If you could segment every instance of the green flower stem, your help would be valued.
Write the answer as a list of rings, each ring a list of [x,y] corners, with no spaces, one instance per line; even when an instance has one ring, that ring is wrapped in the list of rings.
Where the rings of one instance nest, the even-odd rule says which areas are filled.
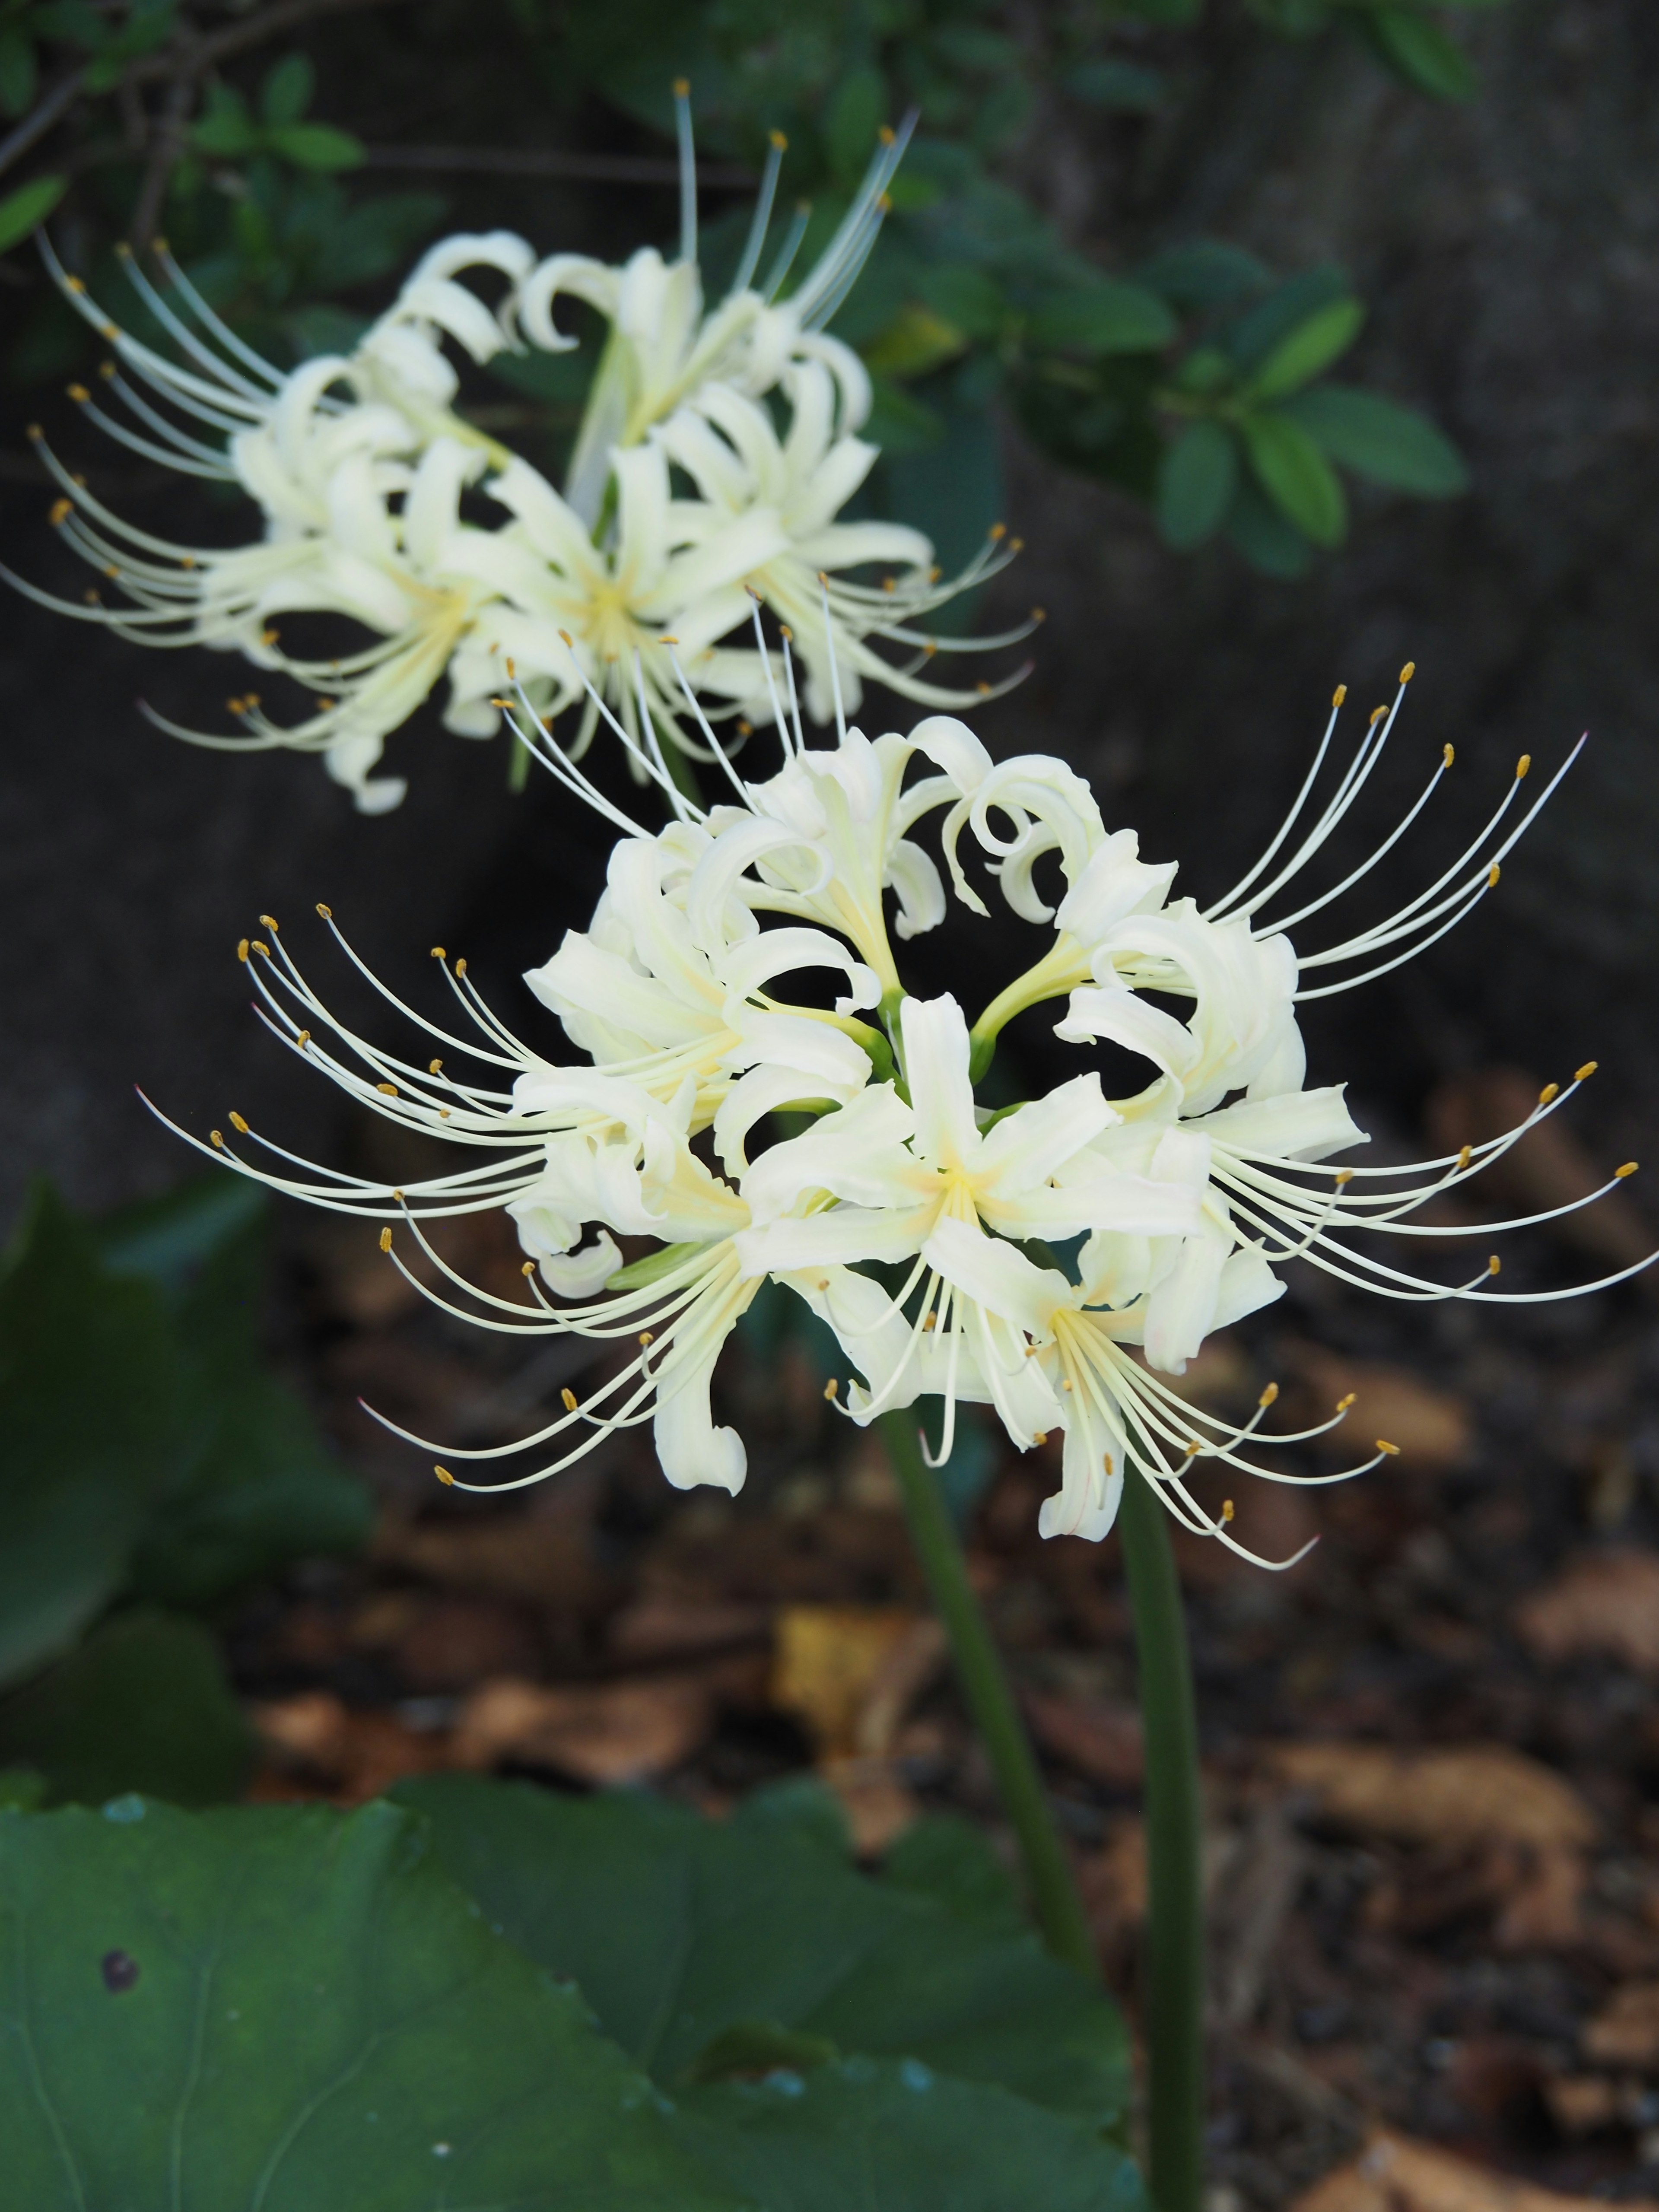
[[[1203,2022],[1205,1985],[1202,1813],[1195,1709],[1182,1602],[1164,1509],[1148,1482],[1130,1469],[1118,1517],[1133,1615],[1146,1751],[1146,1794],[1149,1901],[1146,1990],[1151,2195],[1158,2212],[1200,2212],[1202,2193],[1205,2065]]]
[[[1009,1681],[969,1575],[964,1556],[939,1485],[921,1456],[915,1410],[896,1409],[878,1417],[900,1489],[911,1534],[938,1613],[946,1631],[963,1694],[992,1765],[1006,1813],[1015,1830],[1039,1927],[1051,1952],[1094,1980],[1099,1976],[1097,1956],[1069,1863]]]

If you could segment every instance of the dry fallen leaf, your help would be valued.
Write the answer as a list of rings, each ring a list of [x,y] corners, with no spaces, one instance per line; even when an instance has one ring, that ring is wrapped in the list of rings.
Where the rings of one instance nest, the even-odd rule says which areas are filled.
[[[611,1617],[607,1633],[608,1648],[617,1656],[636,1663],[693,1657],[735,1648],[770,1637],[773,1609],[763,1605],[649,1592]]]
[[[1630,1982],[1615,1990],[1607,2006],[1583,2031],[1582,2045],[1585,2057],[1595,2063],[1645,2070],[1659,2067],[1659,1981]]]
[[[1472,1416],[1462,1400],[1423,1381],[1408,1369],[1349,1359],[1317,1346],[1299,1343],[1289,1348],[1285,1357],[1297,1381],[1285,1425],[1323,1420],[1340,1401],[1352,1395],[1355,1402],[1346,1421],[1324,1441],[1330,1450],[1357,1458],[1365,1456],[1376,1437],[1387,1438],[1412,1465],[1435,1472],[1458,1467],[1468,1460],[1473,1440]]]
[[[817,1771],[840,1801],[857,1854],[862,1857],[878,1857],[885,1852],[921,1814],[921,1803],[888,1759],[872,1757],[826,1760]]]
[[[1101,1698],[1073,1698],[1055,1692],[1031,1688],[1024,1692],[1021,1699],[1032,1729],[1043,1748],[1091,1779],[1118,1790],[1138,1787],[1144,1773],[1144,1746],[1139,1717],[1132,1706]]]
[[[450,1741],[446,1732],[412,1729],[387,1710],[353,1710],[330,1692],[313,1692],[253,1706],[251,1717],[269,1754],[248,1795],[260,1802],[322,1795],[355,1803],[378,1796],[399,1778],[452,1764]]]
[[[1571,1206],[1608,1181],[1611,1169],[1599,1166],[1578,1139],[1571,1123],[1559,1110],[1541,1122],[1457,1194],[1458,1200],[1478,1206],[1494,1218]],[[1437,1150],[1454,1153],[1464,1144],[1490,1141],[1524,1121],[1538,1105],[1540,1084],[1516,1068],[1494,1068],[1452,1078],[1439,1086],[1429,1103],[1426,1122]],[[1632,1265],[1650,1253],[1654,1241],[1627,1189],[1621,1188],[1581,1211],[1564,1214],[1548,1225],[1559,1238],[1616,1268]]]
[[[1458,1846],[1498,1841],[1529,1845],[1540,1851],[1584,1849],[1597,1837],[1597,1821],[1589,1805],[1563,1778],[1539,1762],[1504,1746],[1484,1744],[1419,1751],[1364,1742],[1314,1741],[1271,1746],[1267,1761],[1284,1781],[1311,1793],[1324,1816],[1363,1832],[1406,1842]]]
[[[411,1522],[386,1516],[376,1529],[371,1555],[378,1565],[398,1568],[432,1583],[532,1601],[557,1608],[592,1608],[604,1602],[604,1583],[593,1559],[589,1526],[592,1502],[572,1496],[556,1500],[559,1510]]]
[[[592,1786],[619,1786],[664,1774],[684,1762],[704,1741],[713,1723],[713,1702],[708,1686],[695,1678],[678,1676],[656,1680],[549,1687],[511,1676],[485,1684],[467,1700],[459,1717],[452,1756],[455,1764],[486,1769],[507,1758],[547,1765]]]
[[[784,1608],[777,1618],[773,1697],[775,1705],[801,1720],[824,1759],[842,1757],[876,1747],[860,1741],[860,1723],[885,1667],[920,1625],[934,1627],[915,1614],[896,1607],[796,1605]]]
[[[1108,1983],[1120,1983],[1128,1975],[1147,1910],[1148,1882],[1145,1823],[1138,1815],[1119,1822],[1103,1849],[1077,1862],[1077,1877],[1085,1914]]]
[[[1608,1654],[1638,1673],[1659,1674],[1659,1553],[1632,1547],[1589,1554],[1573,1564],[1555,1581],[1518,1606],[1514,1620],[1521,1638],[1539,1656],[1553,1662],[1587,1654]]]
[[[1295,2201],[1291,2212],[1606,2212],[1606,2199],[1564,2195],[1476,2166],[1437,2147],[1383,2131],[1374,2137],[1359,2158],[1328,2174]],[[1624,2199],[1624,2212],[1659,2212],[1651,2200]]]
[[[1621,2115],[1621,2101],[1618,2084],[1602,2075],[1553,2076],[1546,2079],[1540,2088],[1544,2103],[1557,2128],[1568,2136],[1589,2134],[1614,2124]]]

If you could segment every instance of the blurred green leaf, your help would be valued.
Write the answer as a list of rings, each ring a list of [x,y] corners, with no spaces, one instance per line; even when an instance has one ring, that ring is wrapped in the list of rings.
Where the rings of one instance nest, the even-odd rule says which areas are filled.
[[[1468,489],[1468,469],[1455,445],[1425,416],[1376,394],[1346,386],[1327,385],[1291,401],[1282,411],[1306,434],[1329,459],[1382,485],[1426,499],[1454,497]]]
[[[0,112],[13,119],[24,114],[33,103],[38,79],[34,43],[27,30],[15,23],[0,24]]]
[[[1110,112],[1151,112],[1161,104],[1166,91],[1166,79],[1158,70],[1114,58],[1100,58],[1080,63],[1062,73],[1059,81],[1061,90],[1086,105]]]
[[[832,173],[846,184],[852,185],[862,174],[877,147],[877,134],[885,118],[887,93],[884,77],[878,69],[868,66],[854,69],[845,76],[830,103],[823,127]]]
[[[317,1807],[240,1808],[191,1814],[129,1796],[104,1810],[0,1814],[0,1976],[23,2029],[0,2043],[0,2139],[6,2146],[7,2193],[16,2207],[209,2205],[344,2212],[507,2204],[530,2212],[739,2212],[737,2192],[706,2177],[643,2076],[592,2027],[580,1994],[558,1986],[495,1936],[437,1865],[419,1822],[383,1802],[345,1815]]]
[[[283,57],[266,74],[259,94],[259,111],[262,120],[268,125],[283,125],[295,123],[307,112],[314,94],[315,71],[308,57],[300,51]]]
[[[997,335],[1008,319],[1008,303],[1003,289],[986,270],[960,262],[925,266],[920,273],[917,284],[926,304],[973,339],[988,339]]]
[[[1212,538],[1224,521],[1234,499],[1238,480],[1238,453],[1233,435],[1218,422],[1202,419],[1188,425],[1166,450],[1158,477],[1155,510],[1159,532],[1166,544],[1177,551],[1191,550]]]
[[[1370,46],[1392,72],[1413,88],[1444,101],[1468,101],[1479,88],[1479,74],[1463,50],[1437,22],[1415,7],[1382,6],[1368,9],[1358,20]]]
[[[1265,411],[1246,416],[1240,426],[1252,468],[1260,484],[1289,521],[1317,545],[1328,548],[1340,543],[1346,529],[1346,501],[1340,481],[1307,432],[1279,413]]]
[[[1318,310],[1279,342],[1253,373],[1244,388],[1245,397],[1256,401],[1279,399],[1297,391],[1323,372],[1352,344],[1364,319],[1364,306],[1352,298],[1335,301]]]
[[[1264,495],[1248,476],[1241,481],[1238,494],[1227,520],[1226,534],[1250,567],[1282,580],[1296,580],[1307,574],[1314,561],[1314,548],[1309,540]]]
[[[1005,1935],[1018,1935],[1025,1925],[1013,1879],[984,1830],[960,1814],[925,1814],[908,1828],[889,1851],[882,1869],[882,1877],[888,1884],[927,1895],[960,1918]]]
[[[1224,320],[1216,336],[1238,368],[1247,374],[1258,368],[1280,341],[1320,310],[1352,295],[1345,273],[1334,264],[1322,264],[1310,269],[1277,286],[1265,299]]]
[[[428,1814],[444,1863],[512,1940],[545,1967],[577,1981],[606,2032],[670,2087],[727,2028],[756,2021],[826,2039],[842,2051],[911,2059],[975,2084],[995,2085],[1100,2130],[1121,2124],[1128,2091],[1127,2034],[1114,2006],[1086,1982],[1049,1958],[1030,1931],[1012,1936],[969,1921],[928,1898],[860,1876],[830,1841],[771,1807],[742,1808],[720,1824],[656,1801],[629,1796],[574,1800],[527,1787],[445,1775],[399,1785],[396,1797]]]
[[[364,145],[356,136],[323,124],[299,123],[274,128],[267,134],[270,149],[300,167],[323,172],[335,172],[361,166],[367,157]]]
[[[1206,310],[1227,306],[1267,286],[1271,275],[1265,264],[1248,252],[1219,240],[1199,240],[1164,250],[1139,265],[1133,273],[1138,281],[1186,310]]]
[[[879,447],[884,459],[923,453],[939,446],[945,435],[945,425],[939,412],[915,398],[888,377],[874,377],[872,410],[863,434]]]
[[[884,329],[861,349],[863,358],[872,374],[901,380],[916,379],[961,353],[968,344],[968,333],[924,304],[913,302],[907,304]]]
[[[101,1267],[92,1233],[43,1182],[32,1190],[20,1227],[0,1267],[0,1466],[8,1506],[6,1540],[0,1547],[0,1684],[15,1681],[70,1648],[122,1587],[143,1522],[174,1479],[179,1437],[188,1424],[186,1380],[166,1310],[153,1285],[113,1279]]]
[[[1179,327],[1169,307],[1155,293],[1139,284],[1103,278],[1053,298],[1030,315],[1027,332],[1029,344],[1035,349],[1073,348],[1089,356],[1155,350],[1174,340]]]
[[[228,1686],[213,1638],[195,1622],[153,1613],[124,1613],[104,1625],[58,1666],[0,1703],[0,1765],[28,1765],[37,1771],[52,1801],[99,1803],[124,1791],[138,1790],[183,1805],[205,1804],[238,1796],[252,1766],[252,1741],[240,1705]]]
[[[251,152],[258,144],[261,133],[244,100],[233,88],[222,83],[210,85],[204,108],[191,131],[191,143],[204,153],[233,160]]]
[[[52,213],[67,188],[68,179],[61,175],[49,174],[39,177],[0,201],[0,253],[6,251],[33,231]]]

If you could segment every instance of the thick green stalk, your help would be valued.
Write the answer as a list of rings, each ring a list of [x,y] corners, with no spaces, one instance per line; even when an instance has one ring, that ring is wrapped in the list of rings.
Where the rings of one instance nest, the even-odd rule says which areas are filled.
[[[939,1485],[922,1458],[915,1410],[892,1410],[879,1416],[914,1542],[938,1613],[946,1631],[964,1697],[988,1756],[1018,1844],[1039,1927],[1051,1952],[1094,1979],[1099,1974],[1096,1954],[1066,1855],[1050,1808],[1033,1751],[999,1653],[968,1574],[965,1559]]]
[[[1149,1483],[1131,1469],[1126,1481],[1119,1520],[1134,1624],[1146,1753],[1146,1836],[1149,1892],[1146,1994],[1151,2195],[1158,2212],[1200,2212],[1203,2173],[1205,1936],[1201,1861],[1202,1809],[1194,1700],[1184,1615],[1165,1510]]]

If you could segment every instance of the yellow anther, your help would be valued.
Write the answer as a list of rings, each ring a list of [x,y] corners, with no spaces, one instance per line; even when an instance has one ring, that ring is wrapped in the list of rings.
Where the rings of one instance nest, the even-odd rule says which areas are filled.
[[[1336,1187],[1340,1188],[1353,1179],[1354,1170],[1351,1168],[1343,1168],[1334,1171],[1334,1181]]]
[[[92,606],[99,606],[102,605],[100,594],[95,588],[88,588],[82,594],[86,604]]]
[[[1339,1413],[1346,1413],[1356,1401],[1357,1394],[1351,1392],[1340,1398],[1336,1403],[1335,1411]]]
[[[988,679],[981,678],[975,681],[975,687],[976,693],[982,696],[989,694],[993,687]]]
[[[325,921],[332,920],[331,909],[328,905],[318,902],[315,910],[319,916]]]
[[[924,1315],[921,1323],[922,1333],[931,1332],[936,1328],[938,1319],[937,1311],[931,1309]],[[1035,1347],[1027,1347],[1028,1356]]]
[[[1272,1406],[1277,1400],[1279,1395],[1279,1387],[1276,1382],[1270,1382],[1266,1386],[1259,1396],[1258,1406],[1264,1409]]]
[[[838,1378],[831,1377],[825,1383],[823,1393],[823,1397],[826,1402],[834,1402],[836,1399],[839,1388]]]
[[[383,1225],[379,1234],[379,1248],[382,1253],[389,1253],[392,1248],[393,1232],[391,1225]]]
[[[1455,747],[1448,742],[1443,748],[1443,764],[1448,768],[1454,763],[1455,757]]]
[[[1375,1440],[1375,1448],[1382,1454],[1392,1456],[1401,1455],[1401,1448],[1395,1444],[1379,1437]]]
[[[237,955],[238,960],[245,963],[249,957],[249,939],[243,939],[238,942]]]
[[[574,641],[569,633],[561,628],[557,634],[567,647],[574,649]]]
[[[100,571],[107,580],[118,580],[120,572],[118,567],[112,564],[106,564]]]
[[[441,945],[434,945],[431,949],[431,957],[441,961],[446,958],[447,955],[445,948]]]
[[[53,526],[60,526],[64,520],[73,511],[73,502],[65,497],[55,501],[49,512],[49,520]]]
[[[689,78],[683,76],[674,79],[672,89],[676,99],[684,99],[690,95],[690,85]]]
[[[647,1348],[654,1340],[654,1333],[647,1329],[640,1333],[637,1340],[641,1346]]]
[[[1638,1170],[1639,1164],[1633,1160],[1624,1164],[1616,1170],[1615,1174],[1616,1179],[1625,1179],[1635,1174]]]
[[[297,1034],[295,1040],[296,1045],[302,1049],[307,1048],[311,1041],[311,1031],[302,1029]]]
[[[679,641],[678,635],[665,635],[659,638],[658,643],[666,646],[678,645]]]
[[[780,634],[784,640],[793,642],[794,634],[792,629],[787,625],[780,623]]]
[[[1415,661],[1407,661],[1400,672],[1399,682],[1402,686],[1409,683],[1415,672]]]
[[[1389,711],[1387,705],[1381,705],[1373,710],[1369,719],[1369,726],[1374,727],[1378,721],[1385,717]]]
[[[890,145],[895,143],[896,134],[890,126],[884,125],[879,127],[878,135],[880,143],[884,145]]]
[[[152,251],[159,256],[165,255],[169,252],[169,242],[166,235],[157,235],[152,239],[151,245]]]
[[[1017,554],[1023,550],[1024,542],[1022,537],[1015,536],[1010,539],[1010,550],[1012,553]]]
[[[1200,1440],[1195,1438],[1188,1441],[1184,1449],[1185,1456],[1189,1459],[1193,1458],[1200,1455],[1203,1449]]]
[[[1530,754],[1522,754],[1518,759],[1515,773],[1517,781],[1524,779],[1529,771],[1531,762]]]
[[[90,394],[83,385],[75,382],[66,387],[67,395],[78,404],[84,404],[89,403]]]
[[[262,940],[251,940],[251,948],[252,951],[267,959],[270,957],[270,949]]]
[[[279,933],[279,925],[274,917],[267,914],[262,914],[259,917],[260,923],[274,933]]]
[[[317,712],[324,714],[332,711],[338,702],[334,698],[327,696],[318,696],[314,702]]]
[[[1460,1150],[1456,1164],[1459,1170],[1467,1169],[1472,1158],[1473,1148],[1471,1145],[1466,1143]]]
[[[113,342],[118,339],[122,334],[117,325],[112,322],[105,322],[98,326],[100,335],[107,342]]]
[[[434,1464],[434,1474],[439,1480],[447,1487],[454,1484],[454,1478],[451,1473],[441,1464]]]
[[[1559,1094],[1559,1085],[1553,1083],[1545,1086],[1540,1092],[1538,1103],[1541,1106],[1549,1104]]]
[[[232,1109],[229,1114],[229,1118],[234,1127],[240,1133],[249,1133],[249,1125],[246,1119],[235,1109]]]
[[[38,423],[31,423],[27,426],[26,434],[33,441],[40,441],[44,436],[43,428]]]
[[[1073,1382],[1069,1376],[1061,1379],[1060,1388],[1065,1391],[1069,1393],[1073,1390]]]
[[[1581,1083],[1586,1080],[1595,1073],[1599,1063],[1592,1060],[1585,1063],[1575,1071],[1573,1080],[1577,1083]]]
[[[787,149],[787,137],[781,131],[773,128],[769,133],[769,141],[772,147],[781,153]]]
[[[1495,887],[1500,879],[1501,868],[1498,863],[1495,862],[1490,866],[1487,876],[1487,888]]]
[[[1502,1263],[1500,1256],[1494,1254],[1489,1257],[1486,1272],[1489,1277],[1495,1277],[1500,1273]]]
[[[184,570],[193,570],[198,564],[194,556],[186,554],[180,556],[179,564]]]
[[[393,1202],[400,1206],[404,1205],[404,1194],[402,1189],[396,1188],[392,1191],[391,1195]]]
[[[578,1410],[578,1401],[574,1392],[568,1385],[561,1389],[561,1400],[567,1412],[573,1413]]]
[[[1234,1502],[1230,1498],[1224,1501],[1221,1510],[1220,1521],[1224,1526],[1231,1522],[1234,1517]]]
[[[396,1085],[388,1081],[381,1081],[376,1085],[375,1088],[380,1094],[396,1097],[398,1095]]]
[[[210,1142],[216,1149],[222,1149],[224,1146],[223,1133],[216,1129],[210,1130]]]
[[[1045,1445],[1048,1440],[1048,1432],[1038,1430],[1033,1431],[1033,1442],[1035,1445],[1040,1447]]]
[[[452,1109],[446,1107],[440,1107],[437,1110],[440,1118],[444,1119],[451,1118]]]
[[[428,1062],[428,1073],[435,1076],[441,1073],[442,1064],[441,1058],[434,1058]]]
[[[1339,684],[1335,689],[1333,695],[1332,702],[1334,708],[1339,708],[1345,702],[1346,696],[1346,684]]]
[[[1108,1452],[1103,1455],[1103,1471],[1109,1478],[1114,1474],[1114,1463],[1113,1455]]]
[[[467,972],[467,961],[464,958],[459,958],[455,963],[455,972],[458,977],[465,977]]]
[[[535,1272],[536,1262],[527,1260],[521,1263],[520,1270],[521,1275],[526,1278],[532,1276]]]
[[[892,204],[890,193],[884,191],[878,196],[877,204],[884,215],[891,212]]]
[[[1030,619],[1033,623],[1041,624],[1046,622],[1046,609],[1041,605],[1032,606],[1030,611]]]
[[[84,281],[72,275],[66,281],[66,289],[73,293],[81,294],[85,293],[86,288]]]
[[[991,526],[988,533],[992,542],[1000,541],[1006,533],[1006,525],[1000,521]]]
[[[515,663],[512,657],[507,657],[505,664],[507,674],[510,682],[516,682]]]

